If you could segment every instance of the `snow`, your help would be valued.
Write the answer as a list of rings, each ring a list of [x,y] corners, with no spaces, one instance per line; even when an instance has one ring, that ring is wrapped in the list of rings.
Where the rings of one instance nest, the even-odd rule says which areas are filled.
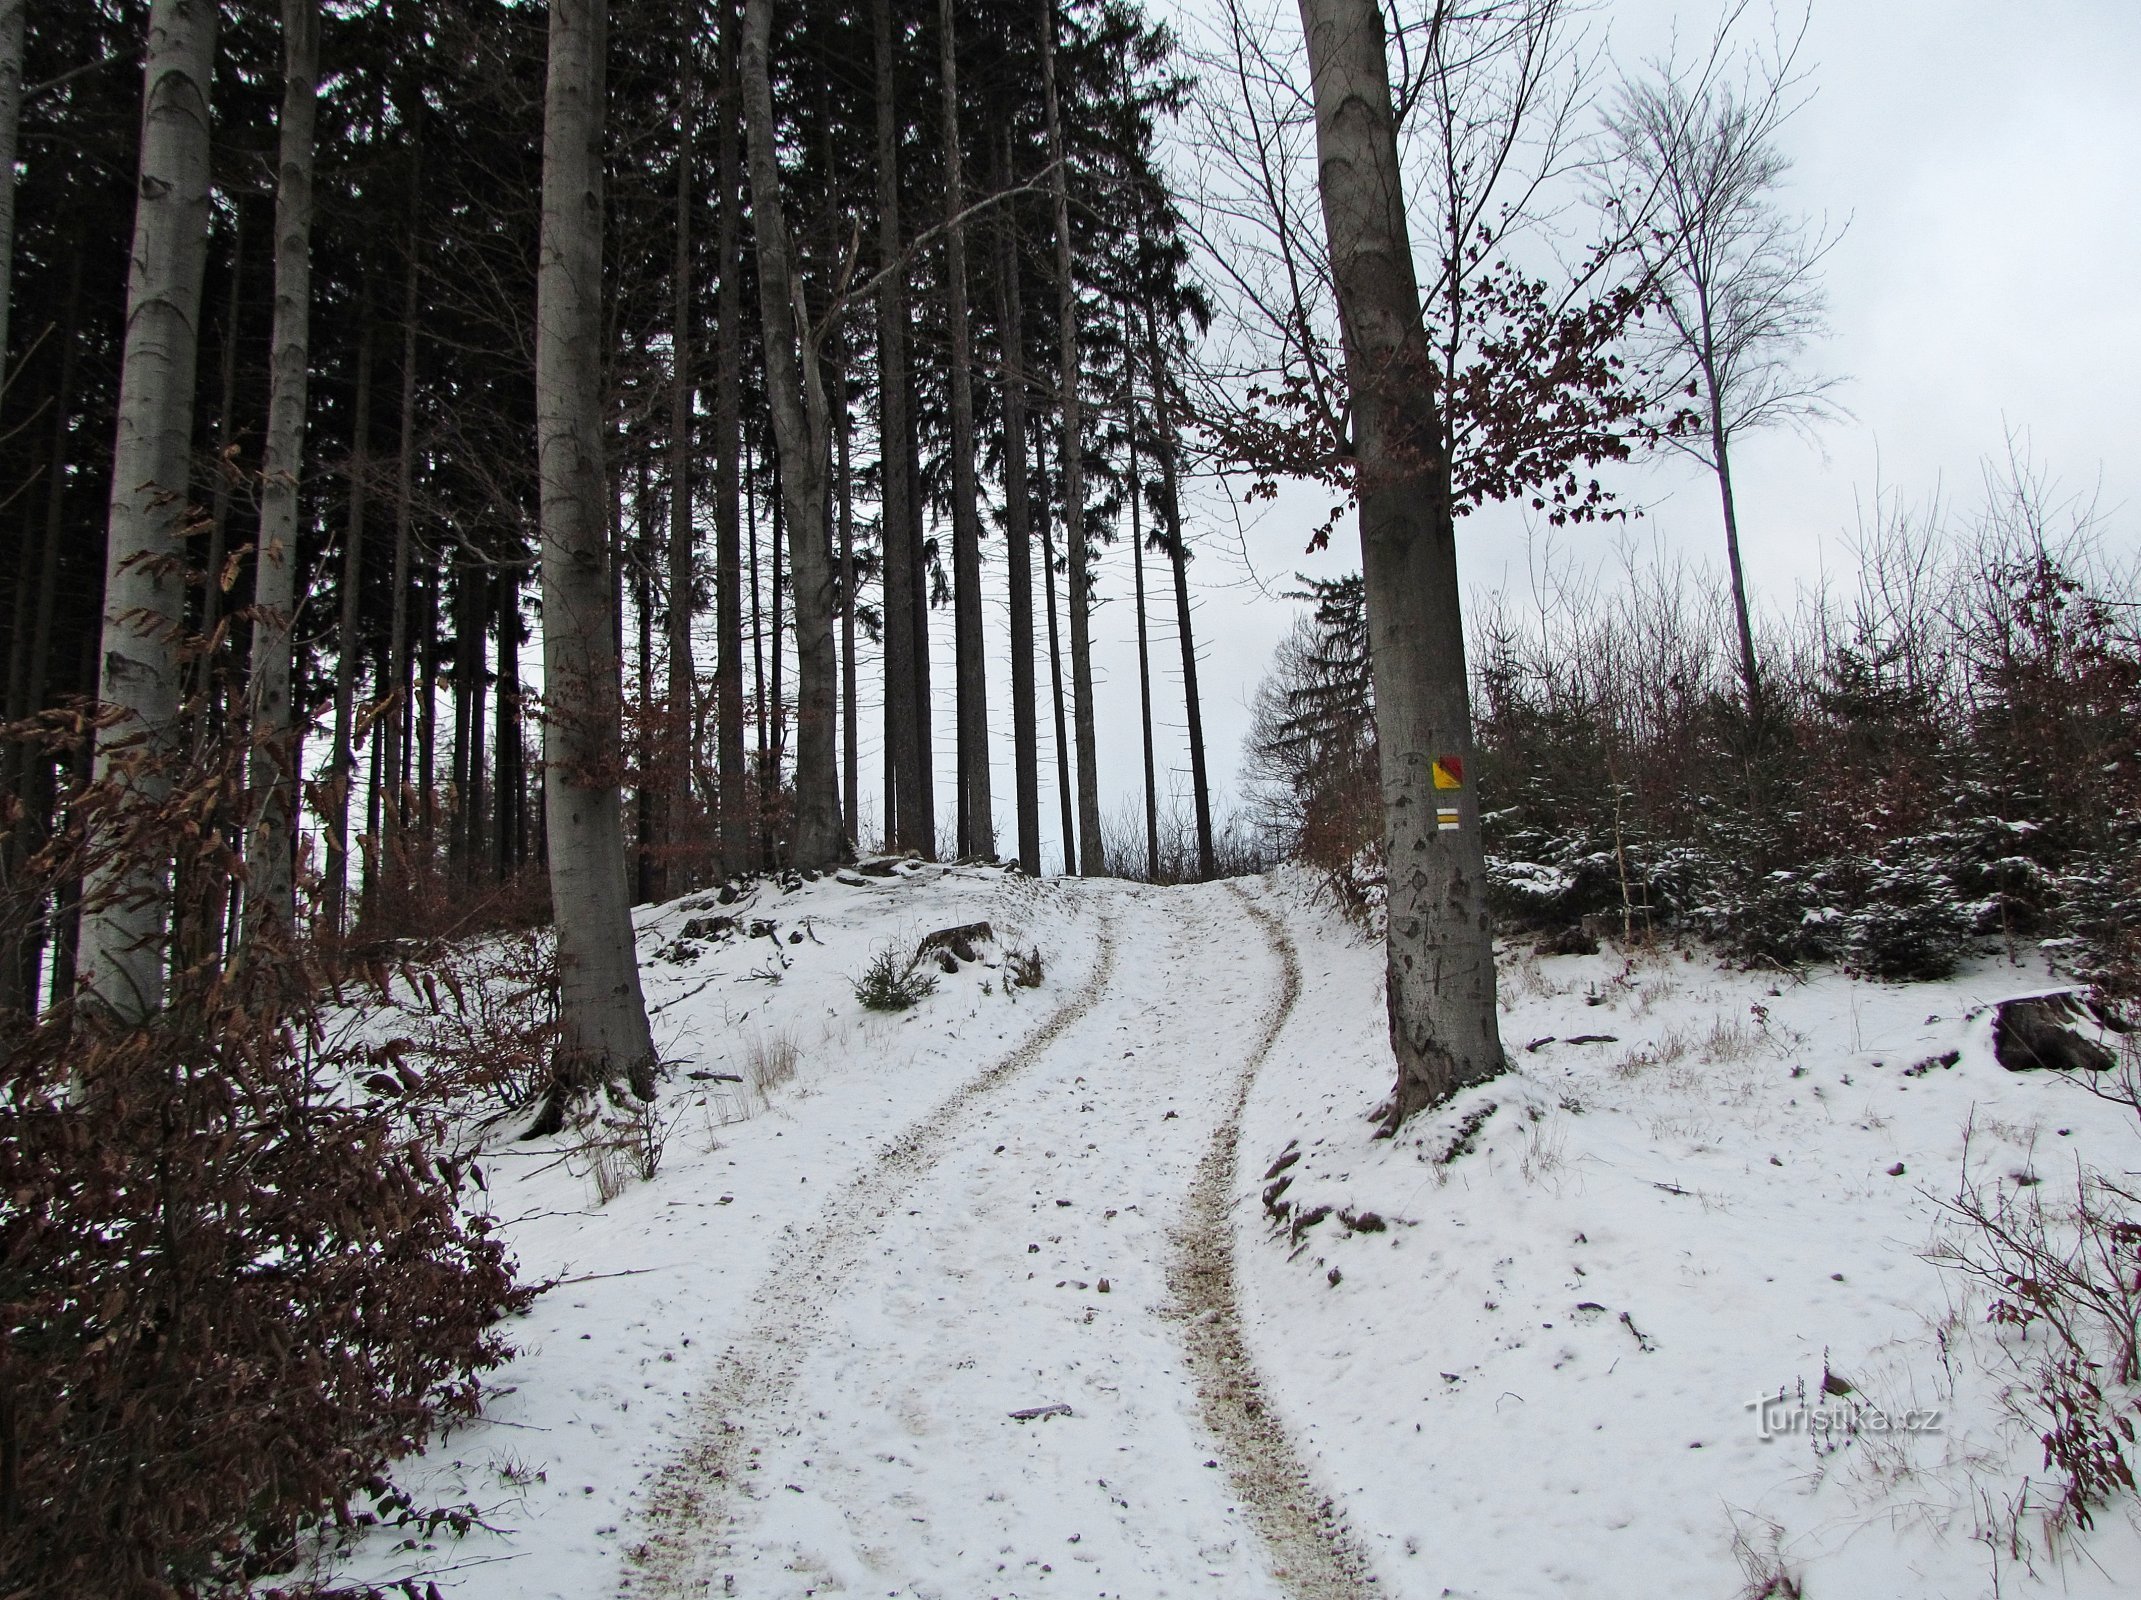
[[[1295,1139],[1302,1153],[1280,1202],[1334,1210],[1293,1244],[1248,1203],[1236,1223],[1257,1359],[1394,1596],[1734,1594],[1774,1555],[1809,1594],[1960,1596],[1994,1593],[2036,1592],[1994,1534],[2042,1450],[2000,1398],[2017,1374],[1954,1278],[1923,1258],[1961,1171],[1966,1124],[1976,1177],[2033,1169],[2054,1183],[2081,1158],[2122,1171],[2135,1165],[2134,1117],[2050,1073],[2009,1074],[1992,1059],[1990,1001],[2050,987],[2047,977],[1988,960],[1940,984],[1871,985],[1829,968],[1798,978],[1731,972],[1684,952],[1504,958],[1502,1028],[1515,1070],[1379,1143],[1361,1118],[1390,1081],[1379,1002],[1381,957],[1325,917],[1312,942],[1303,1003],[1258,1080],[1242,1136],[1243,1194]],[[2130,1506],[2101,1517],[2076,1560],[2040,1566],[2048,1592],[2120,1594],[2141,1550]],[[1938,1407],[1940,1432],[1856,1436],[1781,1433],[1797,1412],[1840,1414],[1853,1402],[1892,1419]],[[1769,1440],[1750,1403],[1783,1392]],[[1348,1231],[1339,1210],[1385,1218],[1384,1232]],[[1470,1153],[1437,1160],[1466,1125],[1477,1125]],[[1832,1371],[1857,1391],[1849,1403],[1820,1392]]]
[[[1388,1595],[1734,1594],[1773,1556],[1814,1594],[1974,1595],[2001,1592],[2113,1593],[2141,1550],[2131,1513],[2114,1509],[2065,1561],[2019,1570],[1991,1531],[2042,1452],[2004,1398],[2018,1373],[1954,1278],[1922,1257],[1958,1177],[1966,1122],[1978,1173],[2134,1167],[2134,1118],[2049,1074],[2009,1075],[1991,1059],[1987,1002],[2052,984],[1990,960],[1936,985],[1731,973],[1692,953],[1506,958],[1503,1029],[1515,1070],[1381,1142],[1368,1115],[1389,1085],[1379,955],[1288,878],[1163,890],[914,865],[642,912],[639,954],[665,1062],[660,1170],[601,1205],[572,1139],[489,1145],[489,1200],[526,1278],[555,1282],[505,1333],[517,1348],[482,1421],[451,1432],[399,1475],[419,1503],[473,1503],[484,1524],[463,1539],[381,1530],[339,1563],[339,1576],[472,1597],[594,1594],[1260,1596],[1345,1594],[1350,1549]],[[851,985],[875,951],[985,918],[997,938],[910,1012],[864,1013]],[[1939,1433],[1761,1439],[1753,1400],[1820,1406],[1825,1372],[1886,1413],[1940,1407]],[[748,1074],[753,1045],[793,1043],[797,1073],[767,1095],[690,1072]],[[1281,1204],[1334,1209],[1293,1241],[1265,1212],[1266,1170],[1291,1148]],[[1208,1330],[1235,1326],[1258,1383],[1212,1363]],[[1041,987],[1012,987],[1001,963],[1012,944],[1042,952]],[[738,917],[738,935],[675,945],[689,918]],[[1266,1446],[1227,1421],[1252,1388]],[[1231,1283],[1198,1249],[1234,1251]],[[1311,1535],[1327,1496],[1343,1529]],[[1470,1149],[1438,1160],[1469,1123]]]

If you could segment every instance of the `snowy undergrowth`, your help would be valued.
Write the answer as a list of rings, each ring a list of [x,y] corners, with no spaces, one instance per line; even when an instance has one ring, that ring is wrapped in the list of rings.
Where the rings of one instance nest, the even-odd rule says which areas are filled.
[[[1262,1072],[1245,1115],[1236,1234],[1252,1349],[1278,1405],[1375,1555],[1385,1593],[1425,1596],[1789,1595],[1937,1595],[2122,1593],[2141,1553],[2131,1496],[2100,1513],[2088,1534],[2049,1534],[2043,1513],[2056,1502],[2027,1394],[2031,1347],[1986,1325],[1983,1300],[1927,1259],[1967,1158],[1978,1183],[2072,1185],[2077,1161],[2125,1173],[2139,1164],[2133,1115],[2050,1073],[2008,1074],[1992,1057],[1989,1002],[2053,985],[2045,974],[1986,960],[1943,982],[1880,986],[1822,969],[1800,979],[1728,971],[1693,953],[1504,958],[1502,1027],[1515,1070],[1379,1143],[1366,1114],[1389,1087],[1379,952],[1298,896],[1303,1001]]]
[[[472,1504],[484,1525],[461,1540],[376,1534],[336,1564],[343,1581],[393,1584],[410,1577],[458,1597],[609,1593],[616,1585],[645,1479],[662,1464],[714,1359],[750,1316],[754,1286],[833,1195],[893,1137],[1043,1023],[1062,995],[1084,983],[1099,952],[1092,920],[1071,893],[996,870],[908,864],[885,878],[850,873],[793,889],[763,881],[727,904],[710,892],[635,913],[642,976],[664,1074],[652,1124],[660,1148],[653,1181],[625,1180],[604,1203],[598,1126],[523,1144],[499,1129],[481,1151],[489,1204],[525,1281],[553,1283],[504,1333],[520,1353],[497,1375],[484,1420],[449,1434],[397,1475],[419,1504]],[[985,920],[997,936],[963,964],[909,1011],[866,1012],[853,985],[880,951],[910,952],[932,930]],[[1038,946],[1046,974],[1038,989],[1006,982],[1007,953]]]

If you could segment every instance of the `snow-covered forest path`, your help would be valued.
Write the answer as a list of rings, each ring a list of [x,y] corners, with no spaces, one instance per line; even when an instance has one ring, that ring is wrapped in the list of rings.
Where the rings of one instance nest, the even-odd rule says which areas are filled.
[[[1234,1324],[1227,1235],[1235,1126],[1247,1080],[1283,1026],[1298,988],[1287,935],[1239,890],[1099,890],[1104,950],[1093,974],[1027,1042],[980,1073],[861,1172],[777,1261],[755,1294],[756,1317],[716,1364],[680,1450],[651,1486],[624,1586],[632,1595],[857,1593],[972,1597],[1075,1591],[1101,1595],[1324,1596],[1359,1592],[1358,1567],[1320,1520],[1306,1477],[1255,1396]],[[1069,1410],[1019,1421],[1012,1414],[1048,1406]]]

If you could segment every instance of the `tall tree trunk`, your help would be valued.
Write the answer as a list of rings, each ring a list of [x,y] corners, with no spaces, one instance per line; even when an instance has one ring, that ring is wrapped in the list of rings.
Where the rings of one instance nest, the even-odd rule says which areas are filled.
[[[842,761],[843,814],[851,843],[859,843],[858,671],[855,652],[856,620],[853,484],[851,465],[851,415],[844,348],[833,367],[837,464],[839,580],[840,585]]]
[[[768,712],[770,727],[768,793],[778,793],[786,752],[787,727],[783,661],[787,611],[790,601],[783,584],[787,573],[785,497],[781,457],[777,450],[772,458],[769,565],[770,577],[769,617],[770,621],[770,689]]]
[[[685,885],[677,881],[687,836],[694,826],[690,740],[695,727],[696,671],[692,633],[697,597],[695,536],[692,511],[694,325],[691,181],[694,149],[698,8],[695,2],[684,8],[679,106],[679,148],[675,195],[671,378],[669,424],[670,525],[668,546],[667,701],[661,727],[657,817],[653,820],[661,847],[651,856],[651,898],[665,902]]]
[[[895,78],[895,44],[892,0],[871,0],[875,63],[879,260],[884,279],[878,291],[881,511],[885,757],[891,776],[892,806],[884,824],[888,847],[934,856],[934,828],[925,751],[927,703],[918,703],[916,614],[923,584],[911,531],[917,488],[912,475],[907,286],[902,254],[898,152],[901,123]]]
[[[1322,201],[1353,410],[1363,563],[1384,808],[1389,1031],[1398,1071],[1385,1126],[1392,1131],[1411,1114],[1506,1069],[1497,1023],[1495,973],[1477,800],[1471,772],[1472,735],[1450,476],[1436,397],[1435,358],[1426,339],[1404,207],[1381,12],[1373,0],[1299,0],[1313,84]]]
[[[379,838],[367,884],[368,895],[399,879],[407,870],[405,796],[410,734],[414,719],[409,604],[413,559],[413,497],[416,439],[418,320],[421,251],[418,206],[422,180],[421,100],[411,119],[409,189],[401,327],[402,339],[387,681],[381,698],[393,697],[379,724],[382,733]]]
[[[782,205],[770,76],[771,0],[747,0],[742,70],[768,394],[779,451],[783,497],[792,550],[798,681],[794,819],[789,860],[798,869],[822,869],[846,857],[834,752],[837,680],[832,625],[834,598],[830,556],[824,536],[830,464],[830,410],[824,387],[819,336],[811,327]]]
[[[1157,882],[1161,873],[1157,832],[1157,790],[1152,708],[1150,655],[1145,595],[1142,513],[1143,485],[1140,465],[1134,331],[1129,311],[1125,308],[1123,328],[1124,378],[1135,611],[1142,740],[1146,837],[1147,881]]]
[[[1023,352],[1023,323],[1015,214],[1007,201],[1000,214],[998,230],[998,320],[1001,331],[1006,551],[1012,672],[1012,708],[1018,847],[1021,870],[1031,878],[1040,875],[1037,708],[1035,690],[1030,495],[1027,449],[1028,402]],[[998,179],[1001,189],[1011,185],[1010,134],[1006,130]]]
[[[1752,736],[1761,738],[1765,709],[1743,569],[1729,452],[1730,438],[1724,422],[1722,390],[1712,362],[1705,360],[1704,369],[1714,470],[1719,488],[1728,559],[1728,565],[1742,675]],[[1706,318],[1703,332],[1706,346],[1710,345],[1712,335]]]
[[[733,875],[746,869],[750,848],[749,818],[742,801],[746,790],[742,638],[740,482],[742,357],[741,124],[738,21],[736,0],[720,0],[721,110],[718,138],[719,200],[716,244],[719,263],[714,409],[716,497],[716,609],[717,613],[716,758],[722,871]]]
[[[1049,496],[1045,482],[1036,503],[1042,559],[1057,779],[1064,875],[1075,875],[1078,869],[1077,831],[1074,819],[1071,750],[1067,729],[1062,660],[1055,579],[1056,565],[1052,539]]]
[[[661,825],[662,810],[658,792],[664,780],[661,765],[668,731],[666,718],[658,711],[654,685],[653,633],[655,540],[651,482],[644,454],[639,461],[634,521],[633,598],[637,624],[637,661],[639,782],[635,797],[635,904],[655,902],[660,881],[655,862],[666,834]]]
[[[153,0],[149,18],[134,237],[131,254],[108,533],[98,699],[120,717],[97,737],[95,775],[116,782],[140,803],[159,804],[169,792],[168,774],[158,768],[170,753],[181,692],[176,637],[185,620],[183,587],[176,571],[186,510],[198,323],[210,201],[210,101],[216,9],[211,0]],[[169,885],[169,863],[138,855],[102,864],[85,890],[77,970],[103,1007],[120,1020],[141,1019],[161,1007]]]
[[[1155,432],[1161,468],[1161,511],[1172,573],[1178,641],[1181,655],[1197,837],[1199,881],[1210,881],[1217,872],[1196,655],[1187,572],[1187,558],[1180,507],[1178,450],[1171,396],[1171,381],[1153,310],[1146,306],[1146,339],[1155,400]]]
[[[444,579],[439,552],[426,548],[419,550],[423,568],[421,589],[422,623],[417,632],[421,658],[418,663],[415,731],[417,757],[414,782],[421,861],[427,873],[436,865],[436,748],[441,609]]]
[[[959,218],[965,200],[960,136],[954,0],[938,0],[946,199],[945,259],[950,350],[953,570],[955,649],[957,804],[957,854],[993,858],[995,849],[988,736],[987,684],[981,589],[979,496],[974,449],[974,411],[965,229]]]
[[[1086,876],[1103,876],[1106,870],[1101,832],[1090,637],[1091,590],[1089,553],[1084,528],[1083,431],[1078,303],[1070,223],[1066,161],[1055,69],[1056,0],[1043,0],[1042,47],[1060,312],[1060,449],[1065,543],[1069,566],[1068,595],[1074,721],[1078,763],[1079,871]]]
[[[516,562],[501,563],[495,575],[498,664],[495,697],[494,777],[493,784],[495,819],[492,841],[492,864],[495,877],[504,882],[518,869],[521,857],[523,787],[519,658],[522,641],[520,610],[520,568]]]
[[[744,468],[745,533],[748,564],[752,666],[752,713],[755,737],[752,788],[753,860],[762,867],[765,863],[762,847],[756,842],[759,835],[758,821],[764,810],[763,782],[770,749],[765,652],[764,608],[760,569],[755,464],[748,438],[745,443]]]
[[[336,936],[345,931],[348,900],[349,814],[357,770],[352,751],[360,608],[369,472],[369,434],[373,369],[372,277],[366,271],[360,298],[357,361],[348,486],[348,510],[340,577],[326,869],[328,925]]]
[[[55,392],[42,531],[33,586],[27,566],[18,579],[30,604],[19,618],[14,652],[19,662],[11,663],[8,720],[19,721],[42,709],[46,696],[61,550],[64,535],[70,432],[79,367],[82,269],[81,235],[77,229],[72,240],[67,298],[60,328],[60,369]],[[18,881],[21,867],[37,846],[51,818],[50,763],[44,755],[19,742],[8,745],[8,785],[19,804],[18,820],[6,839],[8,882]],[[17,963],[9,961],[5,970],[19,985],[0,999],[0,1007],[35,1005],[43,940],[33,938]]]
[[[621,673],[614,647],[604,479],[602,318],[604,66],[605,0],[551,0],[544,125],[542,206],[537,288],[536,363],[544,636],[546,818],[559,967],[559,1034],[551,1094],[536,1127],[555,1129],[573,1098],[621,1076],[643,1101],[654,1095],[654,1051],[635,958],[619,789]]]
[[[223,614],[222,576],[225,567],[236,470],[235,461],[239,337],[242,318],[246,199],[242,193],[231,196],[232,226],[231,258],[219,348],[219,400],[214,461],[211,471],[208,540],[203,569],[207,579],[201,599],[200,634],[213,642]],[[201,652],[193,669],[198,705],[195,715],[196,737],[205,737],[221,698],[216,673],[225,650],[218,644]]]
[[[318,0],[282,0],[285,90],[280,116],[269,413],[265,444],[249,690],[252,747],[248,774],[252,812],[246,850],[245,943],[271,951],[295,932],[292,832],[297,785],[290,686],[305,417],[308,391],[313,186],[318,60]]]
[[[0,0],[0,394],[5,392],[12,289],[12,267],[15,230],[15,173],[23,98],[27,0]]]

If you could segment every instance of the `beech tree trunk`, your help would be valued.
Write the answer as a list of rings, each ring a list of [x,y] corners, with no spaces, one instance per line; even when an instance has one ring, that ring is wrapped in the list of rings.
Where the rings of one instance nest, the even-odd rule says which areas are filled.
[[[915,489],[911,467],[906,270],[887,270],[878,292],[883,646],[885,740],[892,806],[884,828],[889,847],[934,856],[934,823],[925,755],[927,704],[917,695],[917,652],[924,648],[914,628],[924,579],[918,568],[912,531]],[[876,80],[876,139],[880,270],[894,269],[902,253],[898,153],[900,117],[896,94],[893,14],[890,0],[872,0]]]
[[[1405,213],[1381,13],[1374,0],[1299,0],[1313,85],[1321,196],[1353,411],[1363,562],[1384,811],[1389,1032],[1398,1070],[1385,1128],[1507,1069],[1497,1023],[1495,971],[1476,789],[1449,462],[1439,443],[1435,358],[1426,338]]]
[[[1090,563],[1084,528],[1083,431],[1078,303],[1070,226],[1067,176],[1055,67],[1056,8],[1053,0],[1043,0],[1042,49],[1060,306],[1060,365],[1061,467],[1065,542],[1069,565],[1068,596],[1074,722],[1078,769],[1079,872],[1085,876],[1104,876],[1106,871],[1100,820],[1090,638]]]
[[[545,799],[559,972],[559,1037],[550,1099],[536,1128],[557,1127],[571,1098],[622,1076],[641,1099],[653,1097],[655,1057],[635,959],[620,787],[621,664],[615,651],[604,466],[602,366],[604,52],[605,0],[551,0],[545,105],[542,202],[537,289],[536,360],[545,687]]]
[[[149,15],[134,238],[131,250],[108,532],[97,698],[120,717],[97,737],[94,775],[117,782],[141,803],[159,803],[168,793],[168,774],[158,769],[170,753],[181,689],[176,637],[185,620],[185,596],[177,568],[186,509],[199,317],[210,201],[210,92],[217,16],[213,0],[153,0]],[[85,888],[77,962],[78,976],[108,1013],[122,1021],[141,1020],[161,1007],[169,890],[169,864],[141,857],[103,865]]]
[[[747,0],[742,52],[743,102],[751,182],[768,395],[780,457],[781,491],[791,547],[798,681],[794,817],[789,864],[803,870],[828,868],[847,856],[836,767],[837,667],[832,624],[835,596],[826,532],[830,463],[830,408],[824,385],[819,334],[811,326],[782,203],[770,74],[772,0]]]
[[[1031,878],[1040,875],[1038,739],[1034,652],[1030,493],[1027,447],[1028,403],[1024,363],[1022,309],[1015,216],[1008,200],[1002,208],[997,229],[999,324],[1001,330],[1006,550],[1012,666],[1012,706],[1018,847],[1021,870]],[[1008,131],[998,186],[1010,187]]]
[[[318,62],[318,0],[282,0],[285,88],[279,127],[270,395],[264,454],[259,546],[256,552],[252,654],[249,690],[252,736],[248,775],[252,812],[246,845],[245,942],[272,951],[295,931],[292,837],[297,780],[290,693],[299,517],[308,382],[314,161]]]
[[[976,471],[965,226],[958,220],[965,200],[959,123],[956,36],[953,0],[938,0],[943,113],[942,137],[946,170],[946,230],[945,253],[951,374],[951,435],[954,591],[958,855],[991,857],[995,855],[981,583],[979,494]]]

